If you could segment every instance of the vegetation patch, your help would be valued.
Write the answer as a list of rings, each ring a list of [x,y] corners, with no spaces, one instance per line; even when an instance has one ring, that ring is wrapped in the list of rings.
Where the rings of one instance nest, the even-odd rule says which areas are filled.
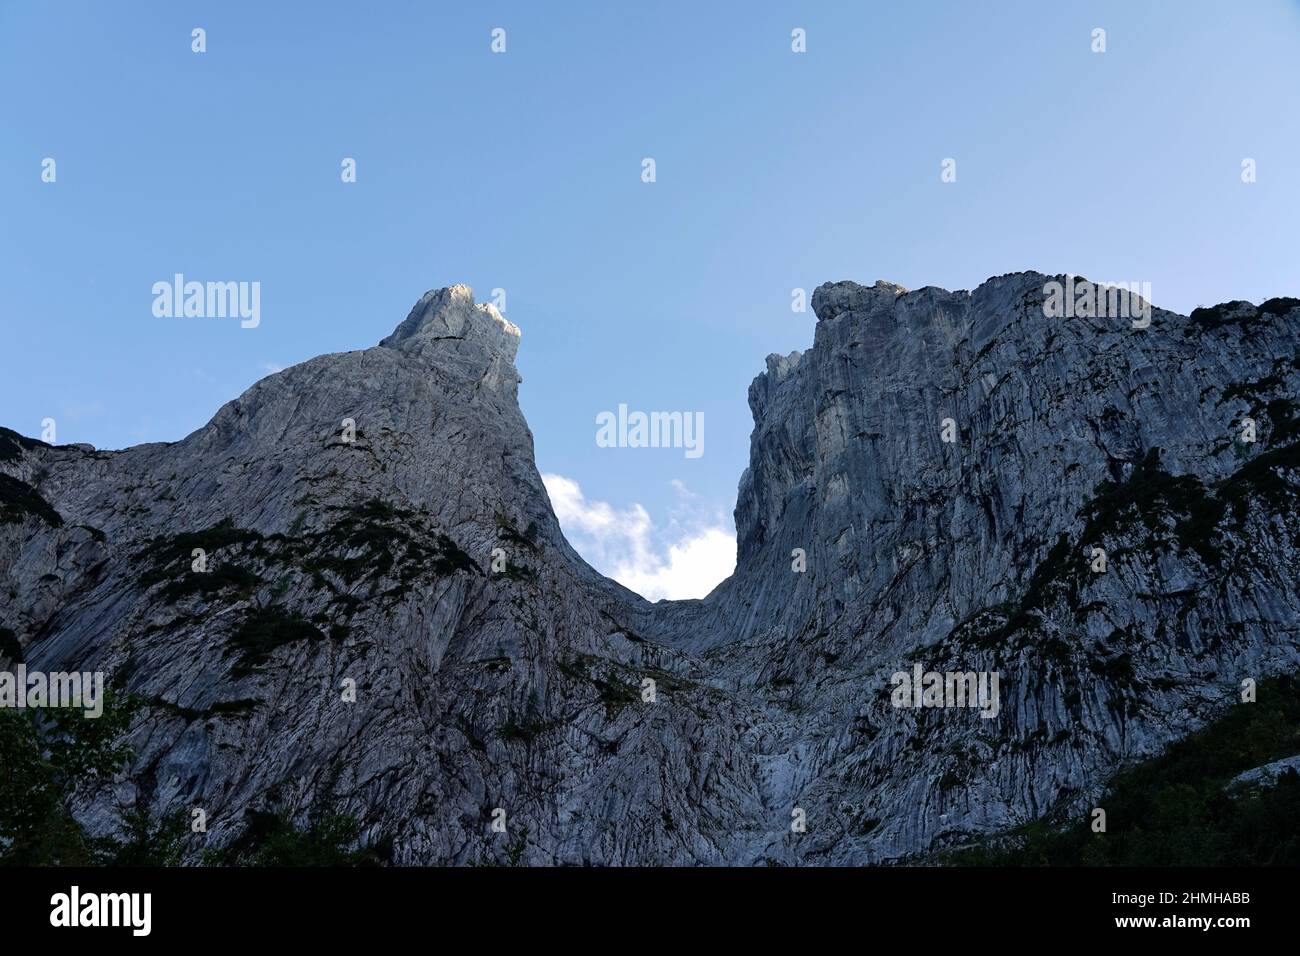
[[[106,689],[101,717],[93,720],[84,719],[79,709],[49,708],[39,715],[31,709],[0,708],[0,833],[0,865],[25,866],[89,866],[115,862],[118,842],[110,839],[96,840],[87,835],[70,811],[75,796],[91,788],[108,785],[130,758],[130,750],[119,742],[131,724],[141,702]]]
[[[1162,467],[1160,448],[1151,449],[1124,482],[1102,481],[1078,515],[1086,522],[1081,537],[1083,545],[1139,540],[1139,546],[1156,552],[1162,539],[1172,535],[1180,551],[1195,553],[1208,568],[1221,569],[1232,561],[1223,552],[1219,528],[1229,514],[1240,522],[1246,520],[1250,498],[1264,498],[1277,510],[1292,510],[1298,493],[1288,474],[1300,467],[1300,444],[1271,450],[1247,462],[1229,478],[1211,490],[1193,475],[1174,476]],[[1063,533],[1035,568],[1020,601],[989,607],[955,627],[949,637],[956,645],[992,649],[1007,647],[1013,634],[1034,629],[1051,603],[1063,597],[1078,617],[1087,564]],[[1054,637],[1033,645],[1044,657],[1065,664],[1070,658],[1069,647]],[[1111,660],[1105,675],[1126,684],[1131,678],[1131,665],[1126,657]]]
[[[1244,522],[1248,516],[1250,499],[1254,497],[1261,499],[1277,510],[1286,511],[1294,506],[1297,496],[1297,484],[1287,475],[1300,469],[1300,443],[1270,450],[1252,459],[1240,468],[1216,490],[1225,508],[1230,508],[1233,518],[1239,523]]]
[[[1296,308],[1300,308],[1300,299],[1289,297],[1276,297],[1267,300],[1258,307],[1257,312],[1263,314],[1268,314],[1280,316],[1285,315]]]
[[[502,541],[533,552],[538,550],[537,539],[539,532],[535,521],[531,521],[523,533],[520,533],[505,514],[497,513],[496,518],[500,537]]]
[[[525,825],[519,829],[518,833],[507,843],[504,849],[504,860],[499,860],[492,856],[480,856],[469,863],[470,867],[518,867],[522,865],[523,858],[526,851],[530,828]]]
[[[596,689],[600,703],[604,706],[607,720],[614,720],[626,706],[640,701],[640,686],[627,683],[616,673],[607,676],[598,672],[603,666],[612,671],[615,666],[599,658],[583,655],[573,660],[561,662],[559,666],[563,673],[574,679],[590,684]]]
[[[1247,301],[1221,303],[1214,306],[1194,309],[1190,315],[1192,326],[1188,329],[1198,329],[1206,331],[1216,330],[1228,326],[1237,326],[1245,330],[1253,324],[1259,312]]]
[[[246,599],[267,584],[267,566],[275,570],[277,585],[269,600],[274,603],[295,584],[294,571],[302,572],[316,590],[331,591],[330,602],[338,606],[338,613],[349,616],[364,602],[362,597],[343,591],[369,579],[373,595],[379,579],[400,567],[399,583],[385,592],[385,597],[401,597],[415,579],[426,573],[443,576],[462,572],[483,574],[482,570],[448,535],[420,529],[418,515],[374,499],[355,506],[336,509],[336,517],[322,530],[302,534],[303,514],[295,522],[296,534],[266,534],[237,527],[229,517],[206,529],[153,539],[133,558],[144,566],[138,580],[147,587],[167,580],[162,596],[170,601],[196,594],[208,599],[220,595]],[[195,549],[206,551],[210,561],[214,553],[227,549],[225,560],[205,572],[190,571]]]
[[[606,619],[616,632],[621,634],[629,641],[635,643],[647,643],[647,639],[619,621],[612,615],[606,611],[602,611],[601,614]]]
[[[980,612],[956,627],[950,635],[954,643],[988,649],[1003,648],[1014,633],[1035,628],[1049,602],[1050,592],[1075,577],[1077,569],[1073,568],[1070,542],[1067,535],[1061,534],[1044,559],[1035,568],[1022,598],[1016,603],[1003,603]],[[1078,585],[1076,580],[1068,593],[1071,606],[1077,606]]]
[[[1152,538],[1167,533],[1171,522],[1180,548],[1196,552],[1207,566],[1216,567],[1220,564],[1221,553],[1212,543],[1212,534],[1222,516],[1223,505],[1211,498],[1202,482],[1193,475],[1173,476],[1161,466],[1161,449],[1152,447],[1124,482],[1103,481],[1079,513],[1087,522],[1083,534],[1084,543],[1099,543],[1105,536],[1116,537],[1129,533],[1140,523],[1148,533],[1148,545],[1153,546]]]
[[[1281,776],[1275,786],[1248,792],[1229,791],[1229,784],[1239,773],[1300,752],[1300,678],[1288,675],[1259,682],[1256,703],[1237,703],[1200,731],[1170,746],[1163,754],[1115,776],[1097,805],[1107,810],[1107,833],[1093,833],[1087,818],[1065,826],[1059,813],[976,846],[946,855],[943,861],[959,865],[1034,865],[1205,866],[1300,865],[1300,834],[1293,823],[1300,813],[1300,776],[1293,770]]]
[[[205,854],[204,861],[207,865],[273,867],[351,867],[384,865],[392,861],[392,839],[386,837],[369,846],[360,845],[360,824],[354,816],[315,807],[302,826],[297,824],[287,810],[252,810],[247,813],[244,830],[228,847]]]
[[[0,525],[19,523],[28,516],[33,516],[54,527],[62,526],[63,520],[57,511],[31,486],[8,475],[0,474]]]
[[[1257,399],[1265,394],[1273,392],[1285,384],[1285,379],[1279,374],[1275,372],[1269,375],[1253,381],[1234,383],[1224,390],[1221,402],[1239,399]]]
[[[261,699],[243,698],[216,702],[205,709],[184,707],[158,697],[148,697],[143,699],[148,706],[157,708],[189,722],[227,715],[246,715],[262,703]]]
[[[215,572],[190,572],[194,550],[199,549],[209,555],[222,549],[260,543],[264,537],[256,530],[237,528],[229,517],[211,527],[193,532],[186,532],[168,537],[159,536],[150,540],[143,549],[134,556],[134,560],[147,566],[140,577],[141,586],[149,587],[161,581],[175,579],[180,575],[200,577]],[[202,588],[201,584],[182,586],[182,593],[188,593],[188,587]]]
[[[231,674],[236,677],[247,676],[268,660],[273,652],[280,647],[305,641],[313,642],[324,640],[326,636],[299,613],[288,611],[277,604],[263,608],[259,608],[250,613],[238,630],[229,640],[229,646],[238,656]]]
[[[483,573],[481,568],[446,533],[422,534],[410,530],[419,521],[415,514],[375,499],[343,511],[338,519],[325,530],[305,536],[301,550],[310,555],[303,564],[310,572],[332,572],[349,584],[365,578],[386,575],[400,562],[403,567],[399,578],[407,584],[427,569],[440,576],[447,576],[458,572]]]
[[[187,572],[169,582],[161,592],[162,597],[170,601],[196,594],[208,599],[221,592],[231,590],[245,598],[250,597],[263,582],[257,575],[241,567],[230,564],[223,564],[206,572]]]
[[[519,582],[529,584],[536,584],[538,580],[538,575],[536,570],[530,567],[517,563],[512,563],[508,562],[503,575],[508,579]]]
[[[5,627],[0,627],[0,656],[6,657],[14,663],[22,663],[24,659],[24,654],[16,633],[12,629]]]
[[[1127,653],[1121,653],[1110,658],[1094,657],[1089,662],[1089,668],[1092,672],[1108,682],[1128,686],[1134,685],[1135,680],[1134,671],[1131,656]]]
[[[482,575],[482,570],[474,560],[465,552],[446,534],[439,533],[435,538],[436,548],[433,552],[432,569],[440,575],[448,575],[458,572],[476,573]]]
[[[535,738],[549,729],[553,725],[536,713],[529,713],[518,719],[510,717],[500,729],[499,734],[502,739],[509,741],[517,741],[529,743]]]
[[[44,442],[26,437],[12,430],[0,426],[0,461],[11,461],[20,459],[24,450],[33,450],[37,448],[46,448],[53,447]]]

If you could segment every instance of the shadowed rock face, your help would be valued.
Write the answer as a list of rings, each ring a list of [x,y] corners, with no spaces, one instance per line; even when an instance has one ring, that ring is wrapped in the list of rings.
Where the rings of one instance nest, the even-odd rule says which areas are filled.
[[[738,569],[705,600],[650,604],[591,570],[564,541],[533,460],[532,438],[516,403],[518,330],[461,286],[429,293],[377,348],[319,357],[261,380],[184,441],[103,452],[0,434],[0,626],[14,631],[32,670],[104,669],[148,703],[132,731],[133,765],[114,792],[84,795],[77,812],[92,831],[115,828],[121,804],[205,808],[210,831],[191,853],[234,839],[252,809],[329,803],[360,818],[368,838],[391,834],[398,862],[440,864],[495,857],[527,825],[526,863],[851,863],[895,860],[1034,819],[1056,806],[1083,808],[1117,766],[1156,752],[1237,700],[1240,680],[1295,668],[1300,600],[1296,592],[1300,318],[1295,300],[1228,304],[1185,317],[1155,309],[1148,329],[1122,319],[1044,317],[1044,275],[994,277],[972,292],[834,283],[817,289],[815,346],[769,362],[749,390],[756,430],[737,500]],[[984,720],[976,709],[899,709],[890,705],[893,672],[923,670],[999,673],[999,716]],[[1256,422],[1258,442],[1237,442],[1244,416]],[[506,810],[509,835],[488,827],[496,807]],[[806,814],[807,832],[791,832],[793,808]],[[1106,550],[1107,571],[1093,573],[1094,547]],[[195,548],[205,551],[207,572],[191,571]]]

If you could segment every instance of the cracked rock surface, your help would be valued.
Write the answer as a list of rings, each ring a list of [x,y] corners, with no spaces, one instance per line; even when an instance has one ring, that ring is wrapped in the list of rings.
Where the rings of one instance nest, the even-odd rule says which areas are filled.
[[[806,352],[770,358],[748,393],[756,425],[736,507],[737,571],[704,600],[651,604],[592,570],[565,542],[534,464],[532,437],[517,405],[519,330],[462,286],[427,293],[391,335],[374,348],[319,357],[261,380],[185,440],[108,452],[45,444],[0,430],[0,616],[31,670],[101,670],[146,703],[130,734],[134,761],[110,790],[81,799],[77,816],[95,833],[114,830],[124,806],[206,809],[209,847],[235,839],[252,809],[329,804],[360,819],[365,839],[391,835],[397,863],[455,864],[500,857],[505,838],[488,825],[501,807],[530,864],[873,863],[911,858],[1090,801],[1116,769],[1157,752],[1238,701],[1242,681],[1294,669],[1300,656],[1296,502],[1300,484],[1300,301],[1234,302],[1182,316],[1156,308],[1146,329],[1125,319],[1044,317],[1044,275],[1018,272],[965,292],[834,282],[815,292],[816,342]],[[891,705],[892,673],[922,669],[1000,674],[998,716],[974,708],[904,709]]]

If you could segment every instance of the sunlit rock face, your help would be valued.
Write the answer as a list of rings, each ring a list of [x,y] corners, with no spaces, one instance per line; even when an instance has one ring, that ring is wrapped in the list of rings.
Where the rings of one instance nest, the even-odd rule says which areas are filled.
[[[1153,308],[1145,319],[1049,314],[1050,277],[1026,272],[991,279],[972,292],[835,282],[815,292],[816,340],[808,351],[770,358],[748,394],[756,425],[737,504],[738,569],[705,600],[650,604],[590,569],[563,539],[533,459],[532,437],[517,405],[519,330],[462,286],[430,292],[378,347],[317,358],[261,380],[184,441],[103,452],[0,434],[0,620],[33,670],[101,669],[146,703],[130,734],[133,763],[111,792],[82,795],[77,814],[93,832],[114,830],[123,804],[142,802],[157,813],[202,806],[210,829],[190,840],[192,859],[239,836],[252,809],[281,808],[303,816],[322,802],[359,819],[366,841],[390,836],[398,863],[457,864],[502,858],[527,827],[520,861],[534,864],[871,863],[922,855],[1062,809],[1082,811],[1115,769],[1159,750],[1241,699],[1241,682],[1294,668],[1299,656],[1295,493],[1300,476],[1300,302],[1232,303],[1185,317]],[[899,706],[894,674],[920,671],[998,675],[996,700],[974,707]]]

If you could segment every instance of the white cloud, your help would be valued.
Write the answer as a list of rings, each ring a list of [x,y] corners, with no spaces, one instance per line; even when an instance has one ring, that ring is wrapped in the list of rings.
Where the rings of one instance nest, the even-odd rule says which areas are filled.
[[[75,420],[91,417],[103,416],[105,409],[102,402],[96,401],[88,402],[65,404],[62,409],[63,417]]]
[[[557,474],[543,474],[542,478],[565,536],[593,567],[650,600],[702,598],[735,569],[735,536],[719,515],[701,514],[692,495],[679,480],[672,483],[685,508],[673,512],[666,527],[657,529],[645,508],[637,502],[622,510],[602,501],[587,499],[576,481]]]

